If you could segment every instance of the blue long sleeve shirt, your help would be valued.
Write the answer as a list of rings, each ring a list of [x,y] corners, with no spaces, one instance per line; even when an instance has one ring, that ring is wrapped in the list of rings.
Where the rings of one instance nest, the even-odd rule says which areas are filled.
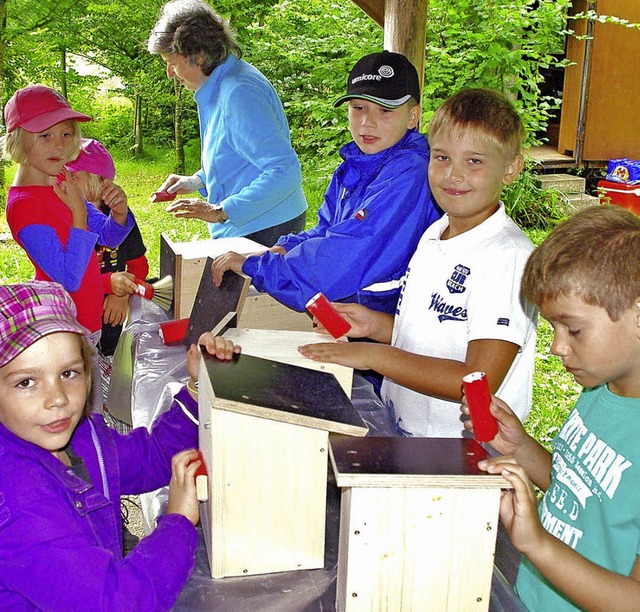
[[[397,144],[376,154],[363,154],[353,141],[339,151],[344,161],[337,169],[326,192],[324,202],[319,211],[318,225],[306,232],[284,236],[276,243],[287,251],[286,256],[270,252],[247,258],[242,271],[252,277],[252,283],[258,290],[267,292],[287,306],[302,311],[311,297],[321,290],[331,301],[357,302],[379,311],[394,313],[399,293],[401,278],[424,230],[443,214],[432,201],[427,179],[429,152],[426,137],[414,130],[409,130]]]
[[[243,236],[283,223],[301,215],[308,208],[301,184],[302,179],[299,161],[291,145],[288,123],[279,97],[267,79],[253,66],[231,54],[221,65],[217,67],[195,94],[199,118],[201,142],[201,168],[197,173],[205,186],[200,192],[210,203],[222,205],[229,220],[224,223],[210,223],[211,238]]]

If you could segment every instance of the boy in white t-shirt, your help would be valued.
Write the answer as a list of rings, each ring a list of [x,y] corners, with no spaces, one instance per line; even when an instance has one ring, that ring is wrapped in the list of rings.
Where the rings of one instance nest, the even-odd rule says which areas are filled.
[[[308,345],[300,348],[302,354],[317,361],[330,361],[361,369],[372,369],[384,375],[382,397],[402,435],[437,437],[462,437],[464,428],[460,419],[461,383],[463,376],[478,369],[486,372],[491,390],[507,400],[522,420],[531,408],[536,319],[535,308],[521,297],[520,284],[524,265],[534,245],[507,215],[499,198],[502,186],[512,183],[523,168],[521,145],[525,131],[512,105],[500,93],[485,89],[465,89],[449,99],[437,110],[429,126],[430,147],[429,182],[434,196],[446,215],[426,230],[409,264],[395,317],[353,304],[334,304],[352,326],[349,337],[368,337],[378,343],[357,342]]]

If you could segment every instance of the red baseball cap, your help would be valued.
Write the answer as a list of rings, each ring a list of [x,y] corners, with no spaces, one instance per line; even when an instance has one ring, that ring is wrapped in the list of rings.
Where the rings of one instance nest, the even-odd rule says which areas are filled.
[[[4,109],[5,125],[8,133],[13,131],[16,127],[20,127],[29,132],[36,133],[41,132],[63,121],[74,120],[83,122],[90,121],[91,117],[72,109],[68,101],[59,93],[53,89],[42,85],[31,85],[17,91],[6,104]]]

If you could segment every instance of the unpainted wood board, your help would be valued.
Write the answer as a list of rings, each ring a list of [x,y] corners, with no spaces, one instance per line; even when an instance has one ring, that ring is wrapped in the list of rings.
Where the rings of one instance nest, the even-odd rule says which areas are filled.
[[[350,398],[353,382],[353,369],[341,365],[314,361],[302,356],[298,350],[298,346],[327,342],[338,342],[330,336],[310,331],[245,329],[235,328],[225,331],[224,336],[241,347],[243,353],[254,356],[294,365],[301,367],[329,373],[334,375],[345,392]]]
[[[312,318],[305,312],[299,312],[287,307],[266,293],[259,293],[255,295],[249,294],[244,302],[243,308],[238,317],[238,324],[239,328],[278,330],[309,331],[313,330]]]
[[[362,436],[366,435],[368,428],[333,375],[279,362],[241,354],[228,361],[221,361],[203,351],[202,355],[207,374],[200,381],[200,385],[209,385],[216,399],[214,407],[260,417],[349,435]]]
[[[244,237],[189,241],[185,242],[173,242],[166,233],[161,233],[160,256],[160,270],[161,278],[168,275],[173,278],[174,286],[174,301],[173,308],[170,314],[176,318],[185,318],[190,316],[198,287],[208,257],[214,257],[232,251],[247,255],[266,250],[266,247]]]
[[[220,238],[216,239],[198,240],[179,242],[172,242],[167,236],[167,241],[175,253],[180,255],[184,258],[191,259],[205,257],[214,257],[221,255],[230,251],[245,255],[266,251],[267,247],[245,237]]]
[[[489,456],[486,450],[473,439],[461,438],[381,438],[375,437],[355,439],[344,436],[332,436],[330,443],[330,454],[338,486],[373,486],[405,486],[485,488],[510,488],[509,484],[502,476],[486,474],[477,467],[477,462]]]
[[[238,576],[324,567],[324,552],[328,432],[216,409],[210,411],[210,426],[206,431],[211,438],[211,469],[209,473],[211,483],[210,526],[211,569],[213,577]]]
[[[343,493],[340,533],[348,533],[348,547],[344,549],[342,536],[338,565],[337,609],[352,612],[375,610],[484,610],[488,609],[497,526],[500,491],[488,489],[473,490],[463,489],[385,488],[348,488]]]

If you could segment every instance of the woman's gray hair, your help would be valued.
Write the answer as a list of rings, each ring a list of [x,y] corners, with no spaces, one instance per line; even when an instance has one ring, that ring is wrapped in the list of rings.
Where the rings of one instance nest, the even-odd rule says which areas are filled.
[[[206,3],[200,0],[172,0],[164,5],[147,43],[148,51],[153,54],[178,54],[184,56],[189,64],[199,65],[206,77],[232,53],[241,58],[242,52],[228,23]]]

